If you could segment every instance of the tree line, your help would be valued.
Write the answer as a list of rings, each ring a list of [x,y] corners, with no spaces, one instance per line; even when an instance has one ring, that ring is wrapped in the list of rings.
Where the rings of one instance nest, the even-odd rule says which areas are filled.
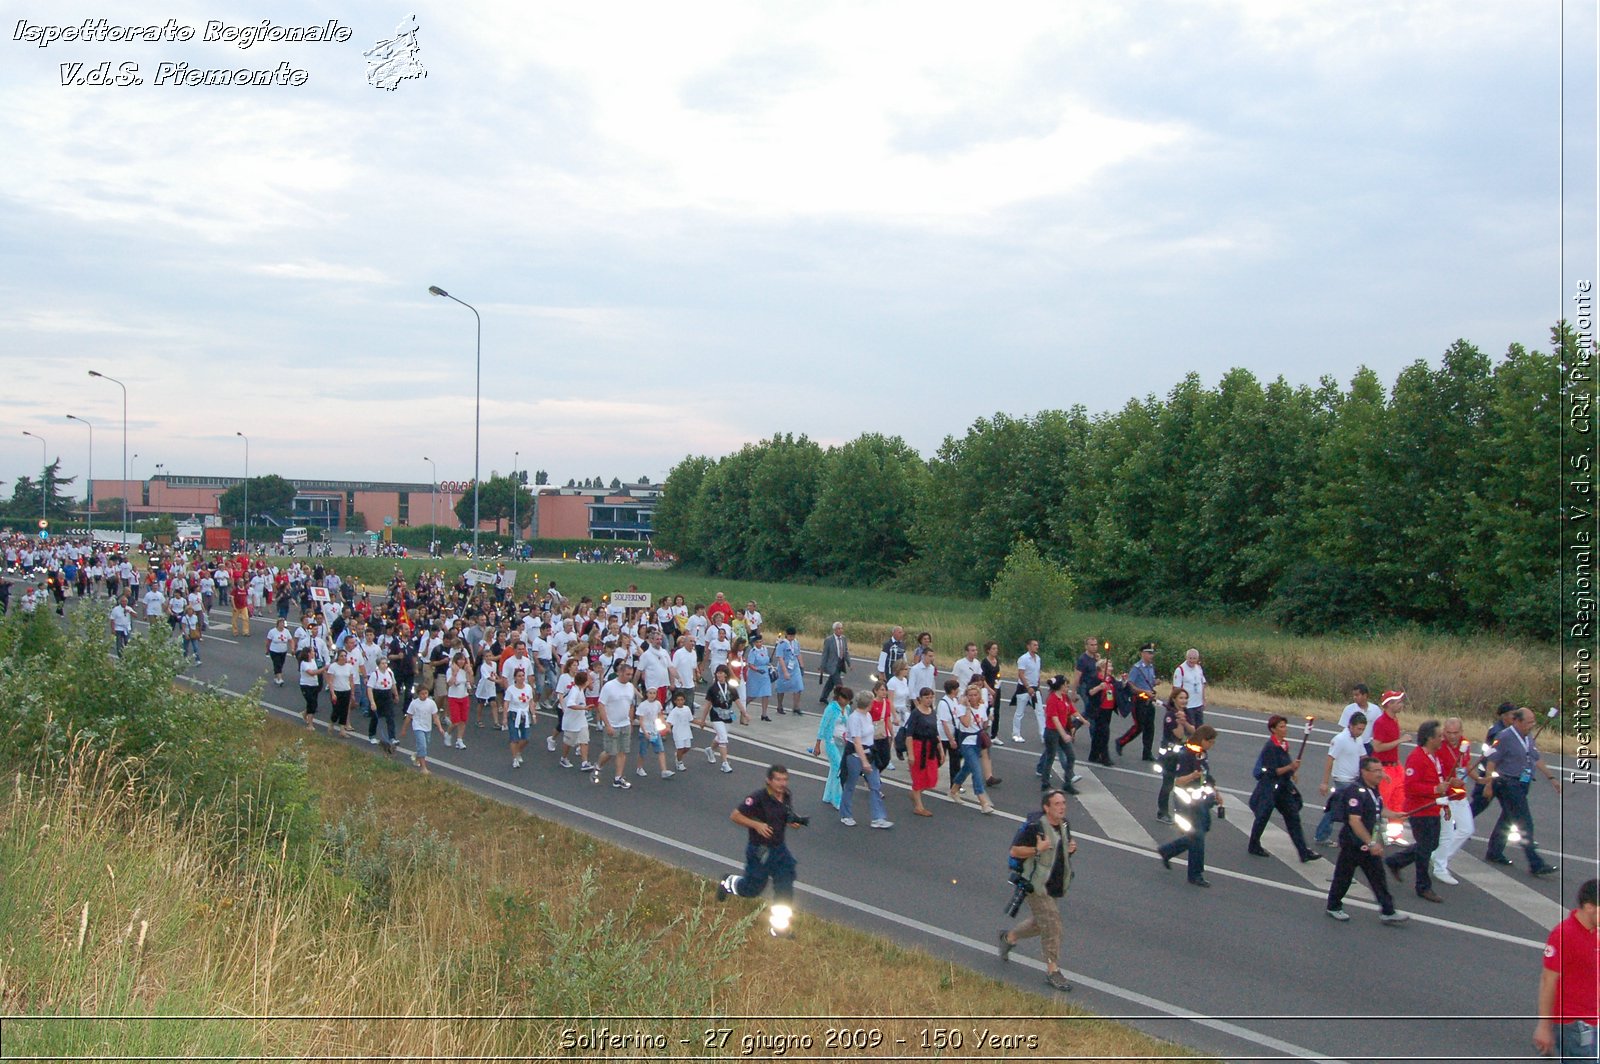
[[[1174,614],[1206,611],[1267,612],[1295,632],[1358,630],[1409,622],[1452,631],[1489,626],[1549,639],[1557,629],[1560,481],[1569,456],[1559,453],[1562,371],[1576,352],[1576,336],[1564,322],[1553,329],[1548,353],[1513,344],[1497,363],[1463,339],[1448,347],[1436,369],[1421,359],[1405,367],[1389,387],[1365,367],[1344,388],[1327,376],[1314,387],[1260,381],[1246,369],[1232,368],[1211,388],[1191,372],[1162,399],[1153,395],[1093,416],[1082,405],[1020,417],[997,413],[946,439],[929,461],[899,438],[868,433],[827,450],[804,436],[776,435],[721,458],[688,456],[670,472],[654,513],[655,543],[689,565],[737,579],[807,579],[971,595],[984,594],[1021,541],[1070,574],[1082,607]]]

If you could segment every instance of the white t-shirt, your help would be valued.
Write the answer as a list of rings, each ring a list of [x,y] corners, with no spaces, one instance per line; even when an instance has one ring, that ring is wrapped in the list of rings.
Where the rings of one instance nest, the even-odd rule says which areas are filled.
[[[607,723],[613,728],[628,727],[635,694],[635,689],[631,683],[624,683],[616,678],[606,682],[600,692],[600,701]]]
[[[636,716],[641,735],[648,737],[654,737],[659,734],[658,721],[662,712],[662,704],[653,698],[648,698],[637,706]]]
[[[524,670],[526,676],[531,676],[533,671],[531,659],[525,656],[514,655],[507,658],[500,668],[500,675],[508,684],[514,680],[515,671],[520,668]]]
[[[639,661],[644,673],[643,683],[648,692],[670,685],[669,674],[671,659],[664,647],[647,646],[640,654]]]
[[[1335,780],[1342,782],[1351,782],[1359,777],[1359,762],[1366,752],[1364,740],[1357,738],[1353,738],[1347,728],[1336,734],[1329,744],[1329,755],[1333,760],[1331,774]]]
[[[456,698],[467,698],[472,676],[471,666],[457,666],[452,663],[447,672],[447,697]]]
[[[1198,665],[1190,666],[1186,661],[1175,670],[1172,683],[1174,687],[1180,687],[1189,692],[1188,706],[1191,712],[1196,708],[1204,707],[1204,688],[1207,682],[1202,667]]]
[[[870,711],[855,709],[846,718],[844,728],[844,753],[853,753],[855,743],[858,739],[863,749],[870,752],[874,739],[874,729]]]
[[[1377,715],[1378,707],[1370,701],[1364,708],[1353,701],[1344,708],[1339,719],[1340,728],[1348,729],[1351,717],[1359,711],[1366,717],[1369,725]]]
[[[299,673],[299,684],[304,687],[316,687],[320,685],[322,679],[317,675],[318,667],[314,660],[300,662]]]
[[[287,653],[292,643],[292,635],[287,628],[274,627],[267,633],[267,643],[269,651],[273,653]]]
[[[958,733],[957,721],[962,712],[962,708],[947,695],[941,697],[938,703],[936,711],[936,717],[941,738],[946,739],[954,738]]]
[[[687,689],[695,686],[695,673],[697,665],[697,657],[694,651],[685,646],[675,651],[672,656],[672,671],[674,675],[674,686]]]
[[[114,630],[119,633],[126,634],[132,634],[132,612],[120,603],[112,608],[110,615]]]
[[[913,692],[918,692],[924,688],[928,688],[937,691],[941,688],[937,681],[937,669],[929,665],[919,663],[909,667],[908,678],[909,689]]]
[[[692,729],[693,713],[686,704],[682,705],[674,705],[667,710],[666,719],[671,728],[675,746],[682,748],[692,745]]]
[[[152,589],[143,596],[146,616],[152,618],[162,616],[166,598],[159,590]]]
[[[686,624],[686,630],[697,645],[702,646],[706,645],[707,631],[711,622],[702,614],[697,614],[689,618]]]
[[[530,708],[535,696],[534,690],[524,682],[520,687],[514,683],[506,689],[505,702],[509,722],[523,726],[529,725],[531,712]]]
[[[476,695],[479,699],[488,700],[494,698],[498,690],[495,680],[496,674],[495,662],[487,659],[479,664]]]
[[[588,720],[586,710],[586,697],[583,689],[576,685],[570,675],[561,677],[567,681],[568,689],[563,700],[563,709],[561,725],[563,731],[577,731],[586,727]]]
[[[893,710],[897,719],[904,719],[906,714],[911,696],[909,681],[897,676],[890,678],[886,685],[892,700]]]
[[[1037,688],[1039,683],[1041,666],[1041,660],[1038,654],[1025,653],[1017,661],[1017,670],[1024,678],[1028,687]]]
[[[953,676],[960,682],[963,691],[976,678],[981,677],[981,659],[969,659],[964,657],[957,660],[952,667],[951,671]]]
[[[341,664],[334,662],[327,667],[326,676],[331,690],[337,692],[347,692],[352,690],[357,671],[357,666],[348,662]]]
[[[412,700],[405,711],[410,719],[412,730],[420,732],[431,732],[434,718],[438,712],[438,707],[431,697],[425,694]]]

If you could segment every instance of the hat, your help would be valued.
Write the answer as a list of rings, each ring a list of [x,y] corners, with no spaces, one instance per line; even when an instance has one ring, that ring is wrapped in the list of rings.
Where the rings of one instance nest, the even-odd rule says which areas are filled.
[[[1385,707],[1392,702],[1397,701],[1404,698],[1406,694],[1402,691],[1388,690],[1383,693],[1380,703],[1380,707]]]
[[[1140,652],[1144,652],[1146,651],[1153,652],[1157,649],[1155,644],[1152,642],[1146,642],[1140,646]]]
[[[1507,714],[1517,712],[1519,708],[1515,703],[1509,702],[1504,702],[1498,707],[1497,714],[1503,716]]]

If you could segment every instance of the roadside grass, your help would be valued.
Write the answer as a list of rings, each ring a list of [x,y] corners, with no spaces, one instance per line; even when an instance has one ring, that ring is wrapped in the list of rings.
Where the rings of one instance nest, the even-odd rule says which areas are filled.
[[[749,900],[716,904],[706,880],[335,743],[310,741],[290,722],[264,724],[258,745],[263,762],[282,755],[303,759],[310,788],[319,796],[322,843],[297,863],[285,847],[243,848],[219,863],[214,842],[226,825],[175,815],[128,763],[83,752],[46,766],[14,768],[0,783],[0,996],[7,1055],[62,1057],[486,1057],[547,1058],[563,1054],[562,1029],[638,1031],[674,1040],[659,1055],[737,1056],[746,1033],[812,1037],[819,1056],[826,1026],[874,1028],[916,1050],[922,1031],[942,1016],[962,1017],[967,1046],[950,1058],[1002,1055],[973,1043],[979,1030],[1040,1037],[1035,1054],[1086,1059],[1184,1056],[1186,1051],[921,953],[815,917],[803,917],[795,941],[771,939]],[[707,1049],[705,1030],[732,1027],[732,1043]],[[1039,1020],[996,1022],[980,1018],[1020,1013]],[[683,1018],[632,1021],[634,1014]]]
[[[1389,688],[1407,691],[1411,710],[1421,718],[1454,714],[1484,724],[1502,700],[1541,708],[1558,703],[1560,666],[1556,648],[1489,635],[1460,637],[1405,630],[1369,636],[1303,637],[1284,634],[1262,621],[1156,617],[1092,611],[1069,611],[1067,630],[1108,639],[1120,668],[1131,662],[1136,647],[1149,640],[1158,643],[1157,666],[1167,676],[1190,646],[1201,650],[1216,701],[1265,712],[1280,711],[1285,704],[1326,717],[1347,702],[1350,686],[1363,681],[1375,694]],[[636,585],[655,596],[683,594],[690,604],[708,602],[719,589],[737,606],[756,600],[769,631],[793,625],[813,646],[841,619],[859,656],[873,656],[894,623],[904,626],[909,638],[930,631],[941,664],[949,665],[968,641],[984,644],[980,601],[943,596],[810,585],[725,580],[700,574],[622,565],[518,562],[520,592],[554,579],[568,597],[595,596]],[[398,563],[412,580],[420,569],[444,569],[453,576],[470,567],[463,559],[334,559],[336,570],[381,591]],[[1070,673],[1078,647],[1044,648],[1046,669]],[[1002,648],[1002,661],[1013,662],[1022,648]]]

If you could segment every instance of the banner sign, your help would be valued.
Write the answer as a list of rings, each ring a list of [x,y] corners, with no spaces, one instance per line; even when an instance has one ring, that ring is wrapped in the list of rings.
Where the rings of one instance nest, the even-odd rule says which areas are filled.
[[[610,605],[627,609],[647,608],[651,606],[653,601],[651,594],[646,592],[629,592],[620,591],[611,593],[609,600]]]

